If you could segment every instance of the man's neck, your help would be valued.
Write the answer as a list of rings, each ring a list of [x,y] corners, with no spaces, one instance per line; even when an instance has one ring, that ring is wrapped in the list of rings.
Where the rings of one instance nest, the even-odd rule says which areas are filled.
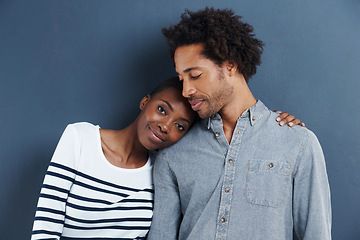
[[[257,101],[251,92],[246,82],[242,82],[239,87],[238,85],[234,90],[233,97],[230,102],[223,107],[219,112],[222,119],[223,124],[223,128],[227,141],[230,143],[238,118],[248,109],[256,104]]]

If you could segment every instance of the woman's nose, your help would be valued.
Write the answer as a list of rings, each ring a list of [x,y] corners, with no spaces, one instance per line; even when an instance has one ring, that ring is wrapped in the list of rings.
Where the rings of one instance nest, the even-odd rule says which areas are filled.
[[[169,127],[168,128],[168,123],[166,122],[161,122],[163,123],[159,123],[158,125],[161,132],[168,133]]]

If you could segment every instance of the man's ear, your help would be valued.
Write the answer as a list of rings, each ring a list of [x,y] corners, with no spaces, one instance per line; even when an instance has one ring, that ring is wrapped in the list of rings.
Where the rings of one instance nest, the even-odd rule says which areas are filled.
[[[237,66],[234,62],[230,61],[226,61],[225,63],[226,65],[226,69],[229,75],[232,76],[237,72]]]
[[[143,109],[150,99],[150,95],[149,94],[145,96],[145,98],[144,96],[140,102],[140,110],[144,110]]]

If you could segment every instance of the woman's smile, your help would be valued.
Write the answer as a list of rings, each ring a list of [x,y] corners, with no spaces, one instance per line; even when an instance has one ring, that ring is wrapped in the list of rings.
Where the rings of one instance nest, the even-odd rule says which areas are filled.
[[[151,138],[152,139],[157,142],[161,143],[165,141],[165,137],[164,134],[154,128],[153,129],[150,125],[148,128],[149,130],[149,134]]]

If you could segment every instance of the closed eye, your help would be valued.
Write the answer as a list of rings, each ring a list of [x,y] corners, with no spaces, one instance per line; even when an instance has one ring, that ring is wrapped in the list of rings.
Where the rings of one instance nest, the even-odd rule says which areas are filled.
[[[198,79],[202,74],[202,73],[196,76],[194,76],[190,75],[190,78],[194,80]]]

